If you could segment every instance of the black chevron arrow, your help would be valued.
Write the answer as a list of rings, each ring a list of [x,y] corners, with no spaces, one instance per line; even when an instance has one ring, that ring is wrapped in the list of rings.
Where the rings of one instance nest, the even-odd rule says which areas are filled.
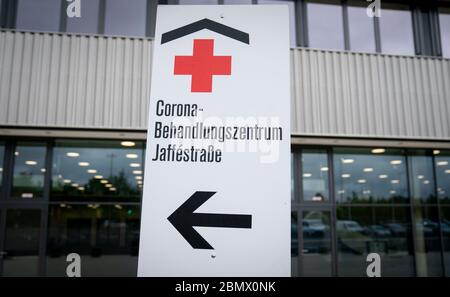
[[[193,212],[203,204],[217,192],[197,191],[189,198],[168,217],[169,221],[178,231],[194,249],[215,249],[192,227],[211,227],[234,228],[251,228],[252,222],[252,215],[222,214],[215,214],[195,213]]]

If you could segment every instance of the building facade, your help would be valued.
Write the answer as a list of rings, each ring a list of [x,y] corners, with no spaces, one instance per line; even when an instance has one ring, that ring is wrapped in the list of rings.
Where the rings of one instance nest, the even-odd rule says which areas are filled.
[[[157,4],[287,4],[290,10],[291,62],[291,108],[292,176],[291,251],[293,276],[366,276],[366,256],[373,251],[381,255],[381,276],[450,276],[450,1],[381,1],[381,18],[369,18],[366,14],[367,1],[339,1],[185,0],[163,1],[149,0],[81,0],[81,18],[68,18],[66,12],[68,2],[61,0],[0,0],[0,276],[66,276],[66,254],[74,252],[81,254],[82,276],[135,276],[137,269],[141,194],[143,175],[153,36]]]

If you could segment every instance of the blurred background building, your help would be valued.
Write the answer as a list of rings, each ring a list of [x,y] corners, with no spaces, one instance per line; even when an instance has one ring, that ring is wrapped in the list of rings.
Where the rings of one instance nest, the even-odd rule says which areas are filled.
[[[66,14],[67,2],[63,0],[0,0],[0,276],[65,276],[66,255],[74,251],[82,255],[82,276],[136,276],[141,196],[155,19],[158,4],[285,4],[289,6],[291,43],[292,187],[292,276],[365,276],[367,254],[373,252],[381,254],[382,276],[450,276],[450,1],[382,1],[381,18],[369,18],[366,14],[367,1],[341,1],[185,0],[163,1],[149,0],[81,0],[81,18],[68,18]]]

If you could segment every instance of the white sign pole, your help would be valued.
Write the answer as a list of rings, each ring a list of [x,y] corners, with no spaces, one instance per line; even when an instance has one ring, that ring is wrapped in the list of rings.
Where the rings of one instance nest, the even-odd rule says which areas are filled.
[[[289,20],[288,7],[283,5],[189,6],[158,6],[153,62],[141,227],[138,276],[290,276],[290,119]]]

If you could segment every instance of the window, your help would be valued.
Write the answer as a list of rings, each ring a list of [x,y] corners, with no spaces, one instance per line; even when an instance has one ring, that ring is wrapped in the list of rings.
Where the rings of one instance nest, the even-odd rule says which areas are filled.
[[[133,36],[145,36],[146,30],[146,0],[125,1],[121,0],[106,0],[105,25],[105,34],[108,35]]]
[[[143,143],[128,141],[89,141],[64,140],[56,141],[53,156],[52,193],[51,199],[58,201],[106,201],[132,201],[139,202],[143,180]]]
[[[413,202],[416,204],[425,203],[436,203],[435,189],[435,185],[433,167],[433,163],[431,155],[427,155],[427,151],[421,150],[416,151],[408,151],[409,159],[410,180],[411,186],[411,194],[413,198]]]
[[[44,181],[46,169],[45,163],[46,157],[46,143],[19,142],[16,147],[14,155],[14,171],[13,178],[12,197],[26,199],[43,197]]]
[[[2,193],[3,185],[3,181],[4,161],[4,152],[5,150],[4,143],[0,142],[0,194]]]
[[[439,19],[440,29],[441,39],[442,53],[443,57],[450,58],[450,8],[441,8],[439,11]]]
[[[224,0],[224,4],[228,5],[237,4],[243,4],[250,5],[252,4],[252,0]]]
[[[61,3],[63,2],[60,0],[18,0],[17,11],[16,28],[26,30],[49,31],[59,31],[60,23]]]
[[[298,251],[299,247],[298,234],[298,221],[297,212],[291,212],[291,276],[295,277],[299,276],[298,269]]]
[[[329,191],[328,172],[329,170],[327,154],[325,150],[303,150],[302,155],[302,176],[303,196],[303,200],[306,201],[320,202],[329,200]]]
[[[100,0],[91,0],[87,1],[83,1],[81,5],[81,17],[79,18],[73,17],[75,18],[67,18],[67,26],[66,28],[67,32],[86,33],[98,33],[98,24],[99,8]]]
[[[375,207],[359,206],[339,206],[337,209],[337,216],[336,227],[338,242],[338,270],[340,276],[359,276],[363,277],[367,276],[365,265],[360,265],[360,263],[365,263],[367,255],[373,252],[380,254],[382,261],[382,276],[414,276],[414,270],[413,243],[412,241],[410,218],[410,209],[408,206],[402,207],[383,207],[379,206]]]
[[[296,29],[295,8],[295,1],[289,0],[258,0],[258,4],[281,4],[288,5],[289,10],[289,14],[290,34],[290,45],[291,47],[295,47],[297,46],[296,35]]]
[[[385,7],[382,5],[381,17],[379,19],[380,24],[381,48],[383,53],[394,54],[411,55],[415,54],[411,11],[406,7],[401,7],[402,9],[389,8],[390,6]]]
[[[98,204],[80,205],[62,204],[58,205],[51,205],[49,209],[49,226],[47,248],[47,276],[66,276],[66,270],[67,266],[66,257],[68,253],[77,253],[81,256],[82,270],[82,276],[86,277],[93,276],[136,276],[139,244],[140,208],[136,206],[119,204],[113,205],[102,205]]]
[[[381,204],[390,203],[408,203],[407,179],[405,160],[402,150],[378,148],[368,149],[346,148],[336,148],[334,151],[334,173],[336,201],[340,203],[377,203]]]
[[[202,5],[213,4],[217,5],[218,4],[218,0],[179,0],[179,4],[182,5],[198,5],[198,4]]]
[[[450,151],[446,151],[434,150],[435,158],[436,177],[437,189],[437,193],[441,204],[446,204],[450,205]]]
[[[366,7],[350,6],[348,8],[348,20],[350,45],[350,49],[354,51],[369,52],[376,52],[375,39],[374,22],[373,18],[368,17],[366,13]]]
[[[307,19],[308,29],[309,47],[327,49],[331,49],[344,50],[344,42],[343,23],[342,8],[340,4],[327,4],[308,2],[307,5]]]
[[[3,267],[2,276],[38,276],[39,245],[40,243],[39,237],[40,233],[41,211],[36,209],[8,209],[6,213],[6,224],[4,250],[5,255],[3,257]]]

